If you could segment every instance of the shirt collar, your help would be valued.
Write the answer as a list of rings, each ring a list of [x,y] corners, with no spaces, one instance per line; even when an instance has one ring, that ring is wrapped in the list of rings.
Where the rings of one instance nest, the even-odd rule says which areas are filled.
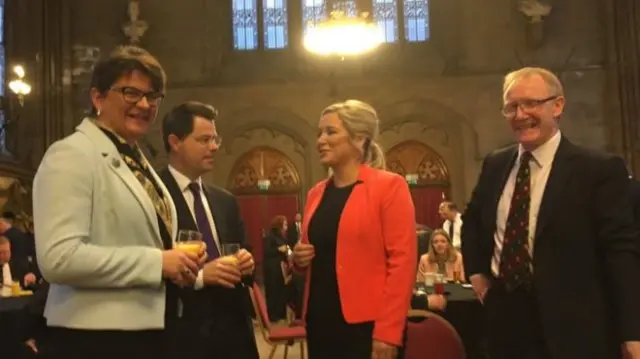
[[[553,136],[546,142],[532,151],[531,152],[532,157],[534,161],[540,168],[544,168],[552,163],[561,141],[561,132],[557,131],[555,135]],[[525,151],[521,144],[518,148],[518,162],[520,158]]]
[[[195,181],[191,181],[190,179],[170,165],[168,167],[169,171],[172,175],[176,181],[182,193],[189,190],[188,186],[193,182],[197,183],[201,190],[202,190],[202,181],[201,177],[198,177]]]

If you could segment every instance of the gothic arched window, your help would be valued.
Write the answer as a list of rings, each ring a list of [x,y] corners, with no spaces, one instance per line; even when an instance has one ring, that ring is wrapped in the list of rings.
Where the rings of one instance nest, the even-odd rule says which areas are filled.
[[[287,0],[233,0],[232,6],[233,14],[233,24],[234,48],[241,51],[256,50],[260,48],[269,49],[280,49],[285,48],[288,44]],[[259,27],[264,34],[259,34]]]
[[[395,43],[399,40],[398,31],[399,8],[398,3],[400,3],[400,8],[404,20],[405,40],[409,42],[426,42],[429,38],[429,23],[428,0],[373,0],[373,18],[384,37],[384,42],[389,43]],[[304,0],[302,5],[303,22],[305,31],[310,26],[315,25],[326,18],[326,0]],[[338,9],[344,11],[349,15],[353,15],[357,13],[355,0],[338,1]]]

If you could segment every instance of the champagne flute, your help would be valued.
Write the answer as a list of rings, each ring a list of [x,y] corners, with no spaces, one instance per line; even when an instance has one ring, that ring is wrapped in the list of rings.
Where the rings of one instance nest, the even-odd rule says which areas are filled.
[[[201,251],[204,244],[202,235],[200,232],[191,230],[179,230],[175,245],[175,249],[177,249],[187,253],[192,253],[196,255],[199,255]]]

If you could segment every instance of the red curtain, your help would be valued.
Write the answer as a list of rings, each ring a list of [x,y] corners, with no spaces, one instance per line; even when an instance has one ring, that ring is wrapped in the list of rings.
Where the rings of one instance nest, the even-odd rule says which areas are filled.
[[[427,226],[431,228],[440,228],[443,222],[438,213],[439,205],[443,200],[443,196],[446,192],[446,189],[441,187],[415,187],[411,189],[412,198],[414,203],[416,214],[416,222]]]
[[[256,262],[261,263],[263,255],[263,238],[262,231],[268,231],[270,227],[272,219],[278,215],[283,215],[287,217],[288,222],[293,221],[295,214],[298,210],[298,197],[293,194],[289,195],[254,195],[238,196],[238,200],[248,239],[253,249],[253,254]]]
[[[248,241],[251,245],[253,250],[254,260],[258,263],[262,262],[263,248],[263,239],[262,232],[264,228],[263,208],[264,204],[263,196],[252,195],[248,196],[237,196],[242,218],[244,223]]]

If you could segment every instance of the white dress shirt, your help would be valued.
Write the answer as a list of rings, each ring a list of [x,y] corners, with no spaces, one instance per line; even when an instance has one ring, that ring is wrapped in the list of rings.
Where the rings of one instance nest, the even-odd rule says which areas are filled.
[[[537,220],[541,202],[556,152],[560,144],[561,138],[561,134],[559,130],[551,139],[531,152],[532,158],[529,164],[530,168],[530,177],[531,181],[530,188],[529,231],[529,250],[531,255],[533,255],[534,238],[537,224]],[[515,189],[515,184],[521,156],[525,150],[520,145],[518,151],[518,156],[511,171],[504,188],[497,207],[496,230],[494,237],[495,244],[493,260],[491,266],[493,274],[498,276],[503,240],[512,197]]]
[[[195,199],[193,193],[189,188],[189,186],[193,181],[192,181],[184,175],[171,166],[168,166],[169,171],[176,181],[187,204],[190,210],[195,223],[197,223],[194,206],[194,201]],[[210,226],[213,234],[215,244],[218,248],[218,252],[221,253],[220,248],[220,243],[216,227],[207,198],[202,187],[202,179],[198,177],[195,181],[200,187],[200,195],[207,217]],[[202,268],[198,274],[194,287],[196,289],[201,289],[204,285]]]
[[[450,231],[451,220],[445,220],[441,228],[451,237],[453,246],[459,250],[461,246],[461,238],[462,218],[461,214],[457,213],[454,219],[453,224],[453,230],[454,232],[452,237]]]

